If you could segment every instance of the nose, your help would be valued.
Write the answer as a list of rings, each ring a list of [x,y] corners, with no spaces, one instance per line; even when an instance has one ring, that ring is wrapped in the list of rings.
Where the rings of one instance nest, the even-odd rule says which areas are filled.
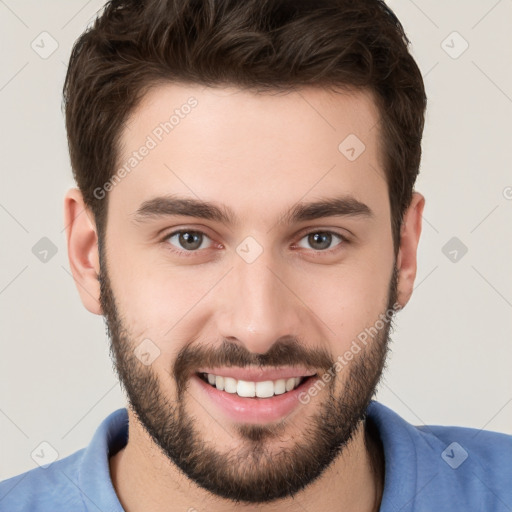
[[[266,353],[281,336],[297,336],[302,330],[301,324],[306,317],[304,304],[293,293],[293,279],[286,265],[277,265],[269,251],[264,251],[252,264],[237,256],[234,259],[234,266],[222,284],[219,318],[219,334],[226,339],[234,339],[243,344],[248,351],[260,354]]]

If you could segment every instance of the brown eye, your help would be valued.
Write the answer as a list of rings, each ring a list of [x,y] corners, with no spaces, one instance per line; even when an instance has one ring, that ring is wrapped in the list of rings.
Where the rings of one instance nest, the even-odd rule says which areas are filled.
[[[343,236],[333,232],[327,231],[316,231],[308,234],[304,236],[301,240],[307,239],[307,243],[309,244],[309,248],[318,251],[325,251],[333,248],[331,245],[333,241],[333,237],[339,238],[340,242],[333,247],[339,245],[346,240]]]
[[[203,247],[202,246],[205,238],[209,238],[205,234],[199,231],[186,230],[176,231],[165,238],[175,247],[179,250],[190,251],[195,251]],[[174,242],[172,241],[174,238]]]

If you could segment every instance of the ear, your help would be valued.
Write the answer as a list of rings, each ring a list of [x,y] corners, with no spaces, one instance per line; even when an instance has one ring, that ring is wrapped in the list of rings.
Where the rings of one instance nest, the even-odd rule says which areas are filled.
[[[401,235],[400,246],[397,258],[397,267],[399,272],[398,281],[398,294],[397,301],[402,308],[407,304],[412,294],[417,268],[417,249],[420,237],[422,226],[422,215],[425,203],[425,198],[417,192],[414,192],[411,202],[408,208],[405,212],[401,228]]]
[[[100,289],[98,277],[100,268],[99,263],[98,240],[93,214],[85,205],[81,192],[76,188],[72,188],[66,193],[64,203],[64,215],[66,230],[68,255],[71,271],[82,302],[86,309],[95,314],[102,315],[99,299],[100,295]]]

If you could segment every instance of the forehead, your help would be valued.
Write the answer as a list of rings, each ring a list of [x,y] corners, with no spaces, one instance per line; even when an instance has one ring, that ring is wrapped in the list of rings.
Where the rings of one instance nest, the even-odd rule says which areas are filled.
[[[316,87],[303,88],[292,92],[272,92],[258,93],[233,87],[205,87],[197,85],[161,84],[151,89],[128,119],[121,136],[118,168],[126,171],[110,193],[112,205],[130,215],[142,202],[167,194],[175,194],[228,204],[248,220],[253,215],[277,215],[280,211],[274,205],[292,204],[310,198],[349,194],[359,200],[372,204],[377,213],[387,214],[387,186],[382,164],[378,126],[379,112],[371,94],[364,91],[336,92]]]

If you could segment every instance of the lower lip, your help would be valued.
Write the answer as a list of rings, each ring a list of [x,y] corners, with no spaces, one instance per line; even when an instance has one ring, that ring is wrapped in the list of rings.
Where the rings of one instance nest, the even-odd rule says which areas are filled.
[[[317,378],[316,376],[310,377],[305,380],[295,389],[286,393],[267,398],[249,397],[241,397],[236,394],[218,390],[217,388],[204,381],[195,373],[191,380],[199,385],[200,388],[214,404],[216,404],[227,417],[236,422],[264,424],[270,422],[277,421],[287,416],[296,409],[299,405],[303,405],[299,400],[299,395],[310,387]]]

